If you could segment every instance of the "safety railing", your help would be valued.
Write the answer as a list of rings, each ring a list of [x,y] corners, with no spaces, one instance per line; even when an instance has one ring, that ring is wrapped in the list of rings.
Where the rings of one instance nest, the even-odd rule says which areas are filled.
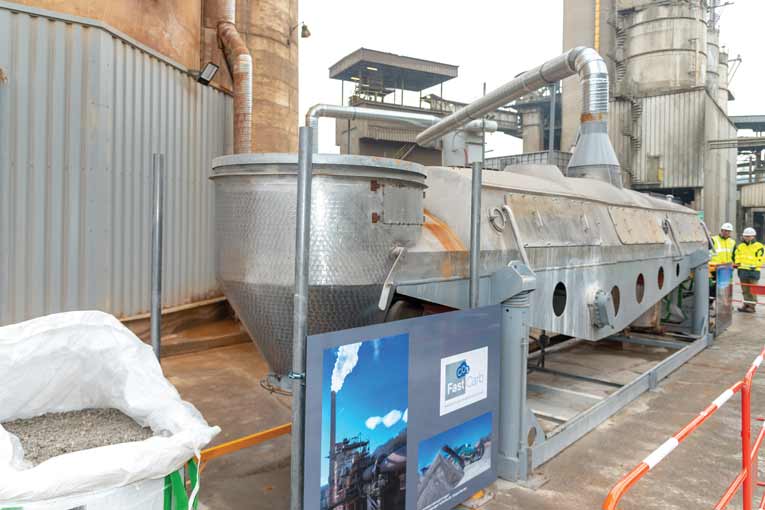
[[[765,348],[763,348],[748,370],[745,376],[722,393],[690,422],[650,454],[637,466],[620,480],[609,492],[602,506],[603,510],[616,510],[617,506],[630,489],[636,485],[643,477],[661,462],[737,393],[741,393],[741,418],[742,466],[741,470],[714,507],[715,510],[724,510],[739,489],[743,487],[743,510],[752,510],[753,489],[757,484],[757,455],[765,435],[765,427],[761,428],[754,443],[751,442],[751,391],[752,379],[765,358]],[[758,509],[765,510],[765,497],[764,495]]]
[[[744,290],[748,289],[754,297],[754,299],[747,299],[744,296],[743,299],[734,298],[731,302],[735,303],[756,305],[759,304],[765,304],[764,302],[758,300],[758,296],[762,296],[765,295],[765,285],[757,283],[749,283],[737,282],[736,285],[740,286],[742,290],[742,295]]]

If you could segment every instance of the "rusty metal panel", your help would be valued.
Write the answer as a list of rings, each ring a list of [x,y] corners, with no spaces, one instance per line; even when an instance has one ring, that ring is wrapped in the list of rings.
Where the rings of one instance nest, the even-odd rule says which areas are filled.
[[[687,214],[668,214],[669,218],[671,221],[677,240],[682,243],[701,242],[707,240],[706,235],[701,224],[696,216]]]
[[[611,206],[608,209],[619,239],[624,244],[659,244],[665,242],[666,236],[662,228],[662,221],[663,213],[659,212],[653,212],[643,209]]]
[[[510,206],[516,219],[523,241],[527,247],[574,246],[592,246],[602,244],[601,224],[591,203],[585,201],[566,198],[527,194],[509,193],[506,199]]]
[[[44,314],[73,309],[101,309],[122,317],[149,311],[150,166],[152,152],[164,152],[166,161],[164,301],[170,307],[219,294],[214,268],[212,185],[207,180],[212,158],[227,152],[230,142],[231,99],[221,92],[198,84],[186,70],[92,20],[50,15],[20,6],[0,3],[0,66],[8,79],[0,85],[0,326]]]

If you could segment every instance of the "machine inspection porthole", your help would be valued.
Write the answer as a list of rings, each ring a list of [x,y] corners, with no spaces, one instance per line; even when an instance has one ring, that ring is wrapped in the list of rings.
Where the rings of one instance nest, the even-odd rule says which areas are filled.
[[[614,314],[615,316],[619,314],[620,304],[620,290],[618,286],[614,286],[611,290],[611,295],[614,308]]]
[[[645,284],[644,275],[641,273],[637,276],[635,292],[636,292],[636,299],[637,303],[642,303],[645,293]]]
[[[563,282],[559,282],[555,287],[553,295],[553,307],[554,313],[556,317],[560,317],[563,313],[565,309],[567,301],[567,292],[565,284]]]
[[[660,289],[662,289],[664,284],[664,271],[663,267],[660,267],[658,273],[657,282],[659,290]]]

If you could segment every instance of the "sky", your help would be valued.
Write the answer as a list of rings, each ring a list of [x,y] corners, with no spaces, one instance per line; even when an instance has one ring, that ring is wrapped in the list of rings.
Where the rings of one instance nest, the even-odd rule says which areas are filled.
[[[356,436],[369,441],[370,453],[406,428],[408,416],[408,334],[366,341],[356,345],[330,349],[324,351],[322,389],[322,447],[321,485],[325,485],[328,480],[328,464],[330,425],[330,389],[337,391],[336,402],[337,411],[336,436],[337,442]]]
[[[486,437],[491,433],[492,421],[492,417],[491,413],[486,413],[460,425],[421,442],[418,449],[418,470],[420,471],[431,464],[436,454],[438,454],[444,445],[448,445],[454,449],[464,444],[468,444],[475,445],[482,437]]]
[[[311,37],[300,41],[300,120],[309,107],[317,103],[339,104],[341,99],[340,81],[328,79],[328,68],[344,56],[361,47],[459,65],[459,77],[444,84],[444,97],[466,103],[480,96],[485,81],[489,91],[503,84],[518,74],[562,52],[563,0],[474,0],[467,9],[462,2],[438,0],[388,0],[380,4],[367,4],[352,0],[300,0],[300,19],[310,27]],[[765,114],[765,104],[761,92],[765,79],[765,67],[762,63],[763,49],[760,34],[762,21],[765,17],[765,0],[736,0],[734,4],[721,9],[721,44],[727,47],[732,57],[740,54],[744,61],[731,83],[736,100],[730,104],[730,115]],[[502,134],[487,136],[488,157],[522,152],[522,141]],[[334,143],[334,119],[321,119],[320,152],[339,152]],[[411,92],[409,98],[416,102],[416,93]],[[437,87],[423,93],[438,92]]]

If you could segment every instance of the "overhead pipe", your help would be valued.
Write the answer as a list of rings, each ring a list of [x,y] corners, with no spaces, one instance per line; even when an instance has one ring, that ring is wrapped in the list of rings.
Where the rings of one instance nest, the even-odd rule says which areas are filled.
[[[609,95],[607,66],[602,57],[592,48],[576,47],[532,70],[523,73],[505,84],[448,116],[418,135],[415,141],[420,145],[427,144],[527,94],[577,74],[580,79],[583,97],[581,119],[580,139],[568,170],[570,176],[597,178],[611,183],[618,187],[622,186],[618,160],[607,136],[607,119]]]
[[[439,123],[443,118],[434,115],[428,114],[381,109],[323,104],[316,104],[306,112],[306,126],[312,128],[313,134],[313,151],[318,153],[318,124],[319,118],[329,118],[353,120],[375,120],[410,125],[417,128],[424,129]],[[480,119],[469,123],[462,128],[469,131],[480,132],[484,129],[484,121],[486,131],[493,132],[498,131],[498,125],[496,121]]]
[[[608,76],[606,63],[594,49],[583,47],[576,47],[530,71],[525,72],[503,85],[453,113],[419,134],[416,142],[421,145],[426,144],[477,119],[527,94],[555,83],[575,74],[579,74],[583,89],[583,106],[582,115],[603,116],[608,112]]]
[[[252,151],[252,112],[253,108],[252,91],[252,79],[253,73],[252,58],[244,41],[235,24],[236,18],[236,0],[222,0],[219,9],[220,14],[217,26],[218,36],[223,46],[224,52],[232,75],[234,98],[234,153],[248,153]]]

